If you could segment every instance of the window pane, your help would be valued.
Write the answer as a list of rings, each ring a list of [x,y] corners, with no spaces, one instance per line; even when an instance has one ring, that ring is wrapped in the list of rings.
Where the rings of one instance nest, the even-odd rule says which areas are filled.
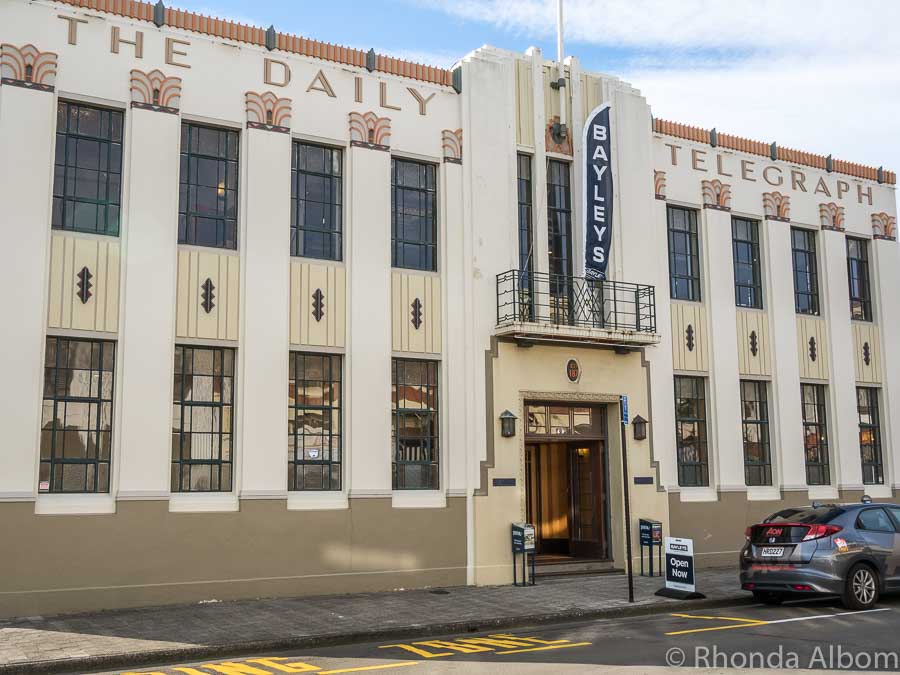
[[[878,389],[865,387],[857,387],[857,401],[859,432],[859,441],[864,484],[884,484],[882,449],[878,400]]]
[[[848,276],[851,316],[853,320],[872,321],[872,311],[868,257],[868,244],[866,240],[851,238],[847,237]]]
[[[793,270],[795,298],[795,308],[797,313],[815,315],[819,315],[819,305],[815,232],[796,228],[791,229]]]
[[[289,490],[341,490],[341,470],[342,408],[340,395],[341,367],[341,356],[334,355],[293,352],[290,356],[288,399],[288,460]]]
[[[394,453],[392,471],[394,489],[439,489],[439,455],[438,362],[394,358],[392,362],[392,433]]]
[[[118,206],[121,201],[120,192],[122,164],[121,145],[122,112],[62,101],[58,103],[53,195],[52,228],[117,236],[119,232]]]
[[[696,211],[671,206],[667,208],[670,290],[673,299],[700,301],[700,279]]]
[[[176,345],[174,368],[172,438],[172,491],[219,491],[226,492],[231,490],[231,438],[233,427],[233,349]]]
[[[179,243],[233,249],[237,247],[237,179],[238,171],[237,164],[238,132],[182,122],[181,161],[179,200]]]
[[[333,260],[340,260],[342,256],[342,199],[341,150],[294,141],[292,151],[291,194],[291,255]]]
[[[46,341],[40,448],[41,462],[38,492],[109,492],[109,467],[111,452],[113,387],[115,358],[115,342],[74,339],[49,336]]]
[[[676,423],[676,438],[679,485],[687,487],[708,486],[708,454],[706,428],[705,383],[704,378],[677,376],[674,378]]]
[[[393,158],[391,162],[392,252],[392,266],[398,267],[434,271],[437,266],[436,166],[429,164]]]
[[[807,484],[812,485],[825,485],[830,484],[830,472],[824,385],[801,384],[802,408],[805,458],[807,474]]]

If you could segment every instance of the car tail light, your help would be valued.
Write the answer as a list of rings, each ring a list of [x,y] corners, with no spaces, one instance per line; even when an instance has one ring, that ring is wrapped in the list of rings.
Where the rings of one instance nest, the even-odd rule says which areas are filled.
[[[754,590],[756,586],[755,583],[744,583],[742,587],[743,590]]]
[[[745,539],[749,541],[751,537],[752,533],[753,526],[747,526],[745,530]]]
[[[802,584],[794,584],[793,586],[792,584],[792,589],[796,591],[810,591],[814,590],[810,586]]]
[[[842,530],[841,526],[831,525],[816,524],[810,526],[802,541],[807,541],[830,536],[836,534]]]

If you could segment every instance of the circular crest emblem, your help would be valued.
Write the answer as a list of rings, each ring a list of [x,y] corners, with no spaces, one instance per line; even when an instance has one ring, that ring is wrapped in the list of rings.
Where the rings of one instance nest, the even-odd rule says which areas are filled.
[[[580,366],[576,359],[569,359],[566,365],[566,374],[569,380],[574,383],[578,381],[581,375]]]

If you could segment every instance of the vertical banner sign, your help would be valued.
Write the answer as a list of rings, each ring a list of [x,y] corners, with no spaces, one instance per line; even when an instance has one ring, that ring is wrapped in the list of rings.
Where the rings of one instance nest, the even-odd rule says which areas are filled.
[[[584,275],[588,280],[606,280],[611,241],[611,228],[613,212],[613,182],[611,165],[610,126],[610,105],[606,103],[596,108],[588,116],[584,129],[583,146],[584,166],[584,205],[585,258]]]

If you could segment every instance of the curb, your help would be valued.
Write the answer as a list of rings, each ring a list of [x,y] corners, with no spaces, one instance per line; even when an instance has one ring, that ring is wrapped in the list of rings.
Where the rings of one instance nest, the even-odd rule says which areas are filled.
[[[259,653],[342,645],[402,638],[485,631],[493,629],[555,624],[594,619],[608,619],[643,616],[687,609],[700,609],[753,604],[752,598],[743,594],[699,601],[676,601],[603,609],[581,610],[576,608],[559,612],[473,620],[413,625],[385,629],[307,636],[296,636],[214,645],[202,645],[142,652],[90,656],[16,664],[0,665],[0,674],[33,675],[142,668],[174,662],[188,662],[226,657],[235,658]]]

